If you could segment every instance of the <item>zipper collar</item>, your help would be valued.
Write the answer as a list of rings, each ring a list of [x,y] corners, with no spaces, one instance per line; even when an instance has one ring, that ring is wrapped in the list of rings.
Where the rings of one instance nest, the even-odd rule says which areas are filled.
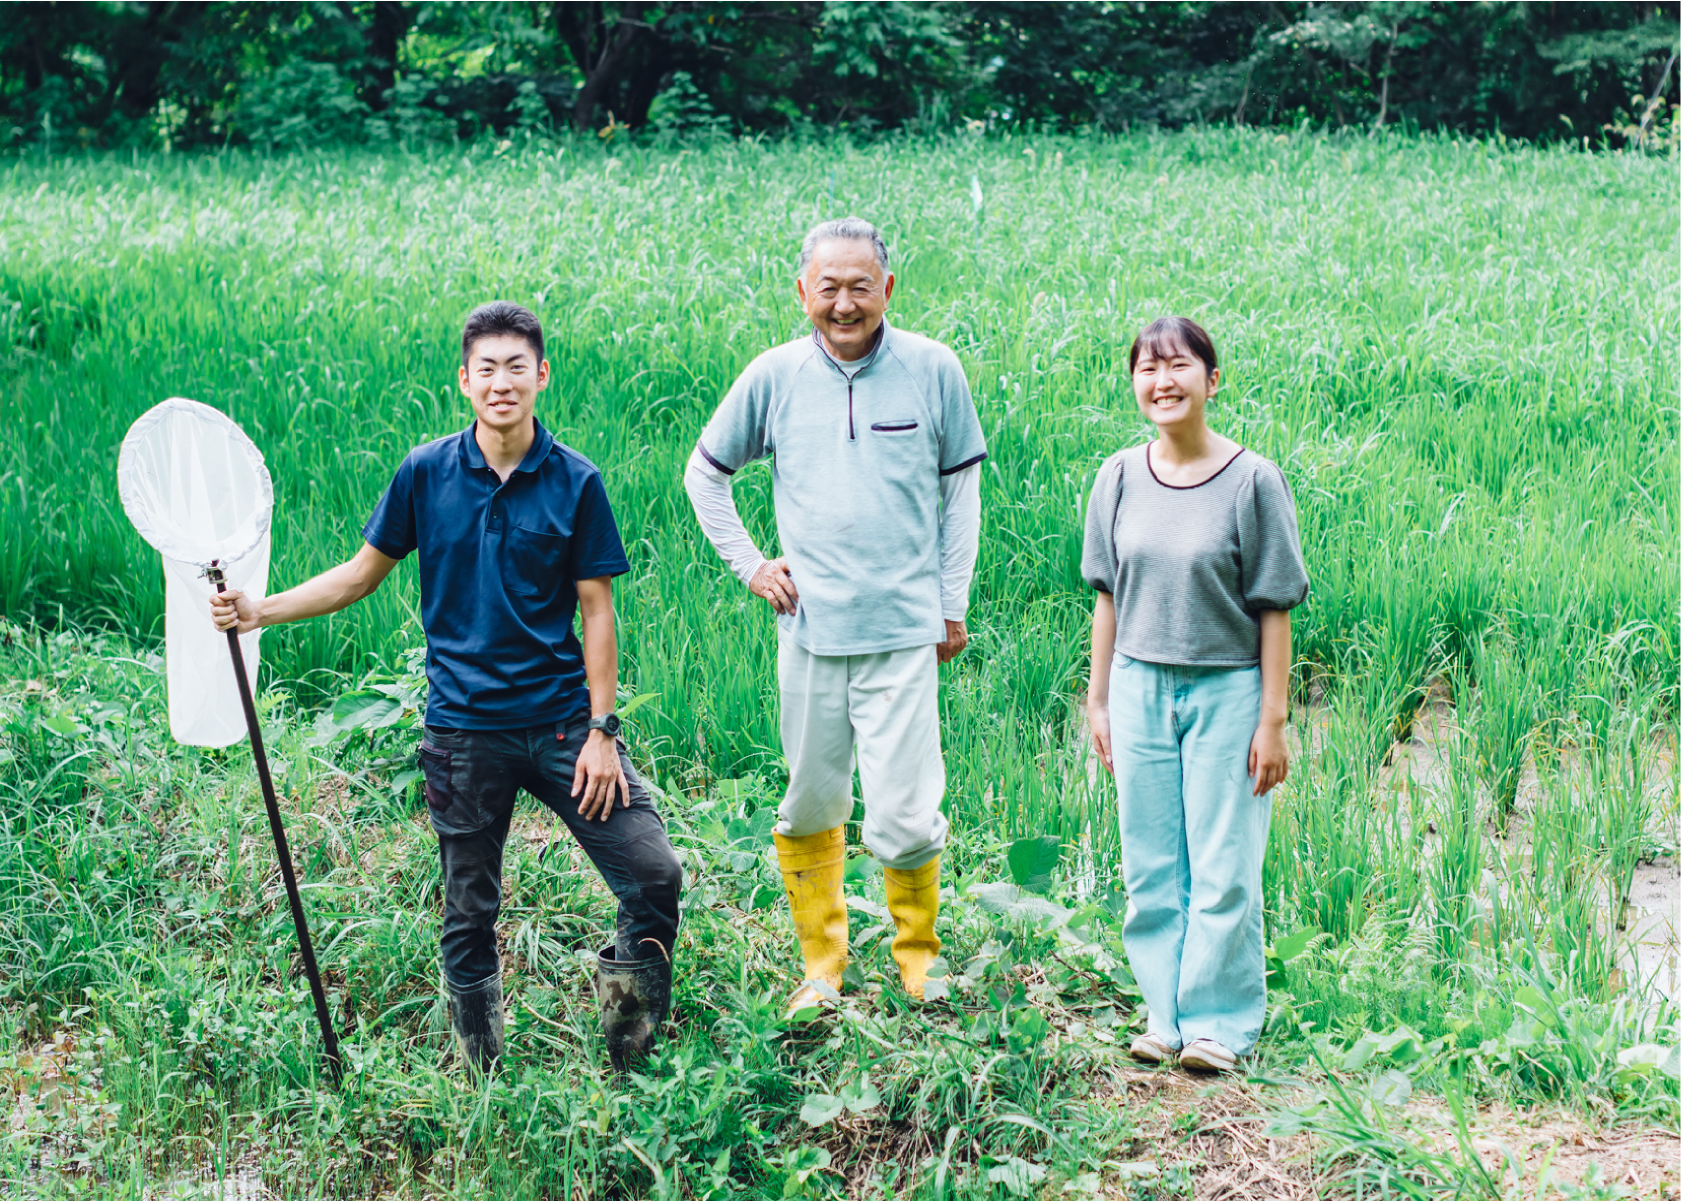
[[[873,363],[886,343],[890,327],[885,315],[869,354],[852,364],[846,364],[834,358],[825,345],[819,331],[814,328],[811,337],[822,356],[850,382],[854,378]],[[848,367],[855,368],[849,372]]]
[[[824,345],[820,333],[814,328],[812,336],[817,348],[826,360],[840,373],[847,383],[847,442],[857,443],[854,409],[854,380],[874,362],[887,338],[889,327],[884,316],[873,347],[868,355],[860,360],[855,370],[849,374],[843,365],[832,356]]]

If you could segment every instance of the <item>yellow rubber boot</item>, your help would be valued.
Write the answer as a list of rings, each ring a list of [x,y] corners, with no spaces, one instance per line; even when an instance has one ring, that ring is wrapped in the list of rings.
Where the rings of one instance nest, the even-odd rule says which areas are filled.
[[[897,932],[892,949],[906,993],[922,1001],[928,969],[942,946],[934,931],[939,899],[939,855],[919,867],[908,870],[886,868],[884,872],[887,906],[896,924]]]
[[[805,981],[819,981],[838,993],[848,957],[848,922],[843,889],[845,848],[843,828],[838,828],[798,837],[773,834],[805,966]],[[791,1010],[822,1003],[825,998],[807,983],[797,990],[789,1005]]]

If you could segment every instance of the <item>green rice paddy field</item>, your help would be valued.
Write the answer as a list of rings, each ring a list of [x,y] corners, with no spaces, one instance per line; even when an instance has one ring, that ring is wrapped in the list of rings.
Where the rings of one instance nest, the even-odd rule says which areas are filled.
[[[1681,551],[1677,504],[1677,177],[1673,161],[1481,142],[1204,131],[1119,138],[707,144],[681,149],[565,141],[299,156],[12,158],[0,164],[0,615],[0,1013],[10,1034],[0,1061],[0,1181],[11,1195],[364,1197],[1658,1196],[1660,1176],[1611,1154],[1564,1169],[1511,1134],[1543,1111],[1614,1132],[1673,1130],[1679,1111],[1673,936],[1640,890],[1674,875]],[[471,419],[453,383],[461,318],[493,296],[529,303],[544,320],[555,377],[538,417],[602,468],[634,567],[617,585],[624,693],[640,695],[631,751],[658,786],[690,879],[675,1019],[663,1058],[622,1085],[605,1071],[581,957],[612,918],[604,888],[531,807],[510,842],[504,932],[513,1027],[506,1070],[476,1089],[451,1068],[436,993],[437,864],[413,786],[416,719],[376,689],[413,703],[420,638],[413,567],[345,614],[264,634],[264,713],[313,924],[351,1066],[338,1091],[317,1081],[316,1038],[247,754],[175,747],[163,722],[162,571],[116,501],[115,452],[130,421],[165,396],[189,396],[227,410],[263,449],[276,485],[272,588],[343,559],[404,452]],[[799,237],[815,221],[854,212],[885,228],[898,277],[891,319],[953,345],[967,369],[991,447],[969,651],[942,674],[952,884],[942,916],[951,1002],[916,1010],[896,992],[870,860],[853,860],[855,982],[839,1016],[790,1027],[779,1005],[798,968],[767,834],[780,776],[771,614],[737,585],[700,536],[681,488],[682,467],[710,410],[753,355],[802,331],[790,275]],[[1083,501],[1100,460],[1144,435],[1124,369],[1132,332],[1162,313],[1192,314],[1213,332],[1227,377],[1210,422],[1280,463],[1294,488],[1314,593],[1296,614],[1298,762],[1280,792],[1266,860],[1272,1015],[1251,1079],[1201,1090],[1125,1066],[1138,998],[1123,956],[1113,792],[1088,764],[1080,711],[1091,601],[1077,574]],[[748,527],[774,543],[768,470],[736,477]],[[1494,1113],[1508,1115],[1504,1157],[1485,1149]]]

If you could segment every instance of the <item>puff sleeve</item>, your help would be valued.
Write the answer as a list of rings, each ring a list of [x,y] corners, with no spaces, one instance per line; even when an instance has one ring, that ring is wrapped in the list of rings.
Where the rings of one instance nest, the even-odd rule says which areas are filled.
[[[1099,468],[1087,506],[1081,562],[1081,577],[1094,590],[1112,594],[1115,590],[1118,573],[1113,526],[1120,498],[1122,470],[1121,454],[1114,454]]]
[[[1237,496],[1236,513],[1243,604],[1251,613],[1269,610],[1289,610],[1302,603],[1308,594],[1309,582],[1303,558],[1293,497],[1281,471],[1272,462],[1261,462]]]

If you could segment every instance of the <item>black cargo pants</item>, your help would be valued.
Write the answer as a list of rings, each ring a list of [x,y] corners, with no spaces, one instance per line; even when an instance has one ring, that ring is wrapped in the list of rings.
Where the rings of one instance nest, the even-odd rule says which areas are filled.
[[[500,907],[502,858],[517,792],[523,788],[560,816],[619,901],[616,941],[621,959],[646,958],[645,939],[654,939],[671,955],[679,922],[680,866],[658,813],[621,744],[619,754],[631,801],[627,809],[615,790],[610,817],[585,821],[577,811],[581,799],[570,796],[577,758],[588,735],[588,714],[565,723],[498,731],[458,730],[427,726],[420,754],[430,819],[439,840],[444,896],[441,948],[445,975],[455,988],[470,988],[500,971],[494,928]]]

